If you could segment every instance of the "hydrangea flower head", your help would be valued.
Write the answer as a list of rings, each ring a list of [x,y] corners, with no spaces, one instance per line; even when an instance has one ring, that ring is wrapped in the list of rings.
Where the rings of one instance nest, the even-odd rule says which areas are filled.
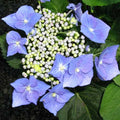
[[[54,64],[49,74],[50,74],[57,78],[61,81],[62,81],[63,77],[63,76],[68,69],[68,65],[72,59],[72,57],[70,57],[66,58],[66,57],[60,54],[56,54]]]
[[[38,98],[44,94],[45,94],[46,91],[49,87],[50,89],[50,86],[41,81],[38,80],[33,77],[35,76],[30,76],[29,80],[26,78],[17,79],[15,82],[11,83],[11,87],[12,86],[16,89],[13,92],[13,100],[12,107],[17,107],[22,105],[26,105],[32,103],[34,103],[36,106]]]
[[[58,111],[64,106],[67,101],[68,103],[68,100],[75,94],[72,93],[68,90],[63,88],[62,85],[63,84],[59,84],[53,87],[53,88],[49,90],[50,91],[39,100],[42,102],[43,102],[44,106],[47,110],[55,115],[57,114],[57,110]]]
[[[48,1],[51,1],[49,0],[39,0],[43,3],[44,3]]]
[[[14,31],[9,31],[11,32],[7,33],[6,39],[9,46],[8,47],[7,56],[11,56],[17,53],[26,54],[27,54],[27,53],[26,49],[24,45],[26,42],[27,41],[26,38],[21,38],[20,34]]]
[[[63,87],[71,87],[73,88],[77,86],[84,86],[90,84],[91,80],[93,76],[93,68],[92,70],[93,66],[93,58],[92,56],[94,55],[90,54],[85,54],[87,55],[82,55],[78,57],[73,59],[70,63],[69,65],[69,69],[68,72],[65,73],[63,81]]]
[[[68,9],[74,10],[75,14],[75,16],[79,22],[81,22],[81,18],[82,12],[81,8],[82,4],[80,3],[79,3],[76,5],[72,3],[71,3],[67,6],[67,10]]]
[[[92,41],[96,42],[97,43],[105,43],[105,41],[108,35],[110,28],[108,25],[101,20],[92,16],[93,15],[88,14],[88,11],[86,11],[86,12],[82,14],[81,19],[81,32],[86,36]]]
[[[26,32],[27,35],[30,31],[38,21],[41,17],[42,15],[38,13],[35,13],[34,9],[30,6],[24,5],[25,6],[21,6],[16,13],[14,13],[3,18],[1,19],[3,20],[10,26],[16,29],[18,29],[22,30]]]
[[[107,47],[101,54],[99,58],[97,56],[95,59],[95,64],[98,75],[99,78],[104,81],[107,81],[112,79],[119,74],[120,74],[120,71],[119,71],[117,62],[115,56],[116,56],[116,52],[119,46],[120,45],[116,45],[108,47]]]

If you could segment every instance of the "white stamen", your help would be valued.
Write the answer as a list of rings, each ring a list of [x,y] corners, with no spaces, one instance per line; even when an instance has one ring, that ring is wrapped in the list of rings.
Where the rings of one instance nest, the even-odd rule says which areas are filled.
[[[24,22],[25,24],[29,22],[28,21],[27,19],[24,19]]]
[[[92,32],[95,30],[93,28],[89,28],[89,31]]]
[[[79,68],[76,68],[75,71],[78,72],[80,71]]]
[[[65,67],[63,64],[59,64],[59,71],[64,71]]]

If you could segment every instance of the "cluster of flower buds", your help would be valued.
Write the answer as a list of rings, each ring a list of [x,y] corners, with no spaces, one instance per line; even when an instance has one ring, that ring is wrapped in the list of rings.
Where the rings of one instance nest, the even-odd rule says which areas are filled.
[[[34,75],[37,79],[39,77],[44,79],[45,81],[50,82],[52,81],[54,85],[59,83],[59,81],[53,77],[49,75],[49,73],[53,65],[56,53],[59,53],[67,57],[71,56],[73,57],[77,57],[84,53],[85,47],[85,38],[82,34],[81,37],[78,32],[74,31],[71,30],[76,23],[73,21],[76,21],[74,17],[73,18],[67,17],[66,13],[56,13],[58,14],[53,13],[49,10],[44,8],[41,12],[39,5],[38,8],[36,11],[36,12],[44,14],[43,15],[37,24],[36,24],[34,29],[28,34],[27,39],[27,44],[26,42],[28,54],[22,59],[23,67],[23,68],[27,71],[22,73],[23,76],[26,77],[30,75]],[[61,38],[60,34],[64,34],[65,37],[63,38],[64,37]]]

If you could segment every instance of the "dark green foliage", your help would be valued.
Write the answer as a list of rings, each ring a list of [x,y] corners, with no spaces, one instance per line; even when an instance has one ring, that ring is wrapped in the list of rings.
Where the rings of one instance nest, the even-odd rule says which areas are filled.
[[[99,115],[98,113],[100,101],[102,94],[104,90],[104,88],[99,86],[95,84],[91,85],[81,88],[79,91],[78,90],[75,94],[67,104],[59,111],[57,115],[59,118],[59,120],[102,120]]]
[[[66,8],[66,7],[68,4],[68,0],[52,0],[49,2],[42,3],[42,7],[50,9],[51,11],[57,13],[58,12],[62,13],[65,12]]]
[[[82,0],[84,4],[85,3],[86,5],[93,6],[104,6],[117,3],[120,2],[120,0]]]
[[[113,80],[119,87],[120,85],[120,75],[116,76]]]

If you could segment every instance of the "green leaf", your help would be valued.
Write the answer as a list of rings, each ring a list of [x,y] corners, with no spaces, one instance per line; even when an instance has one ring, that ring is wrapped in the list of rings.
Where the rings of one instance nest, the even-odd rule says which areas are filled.
[[[6,38],[6,34],[2,35],[0,37],[0,46],[2,53],[3,56],[6,60],[7,56],[7,47]]]
[[[114,84],[115,83],[110,83],[112,84],[109,84],[105,91],[105,93],[104,93],[100,109],[100,113],[103,118],[103,120],[120,120],[120,87]]]
[[[101,120],[100,116],[99,116],[98,112],[100,101],[100,99],[102,95],[102,93],[104,89],[102,87],[95,85],[91,85],[83,88],[72,97],[68,103],[66,103],[66,105],[59,111],[57,115],[59,118],[59,120]]]
[[[57,12],[63,13],[66,9],[67,4],[68,6],[68,0],[51,0],[50,2],[46,2],[41,4],[42,6],[43,7],[48,9],[52,11],[52,12],[59,13]]]
[[[17,69],[21,69],[21,64],[22,66],[21,59],[23,58],[14,57],[14,56],[10,58],[7,58],[7,62],[12,68]]]
[[[85,3],[86,5],[93,6],[105,6],[113,4],[120,2],[120,0],[82,0],[84,4]]]
[[[119,41],[120,37],[120,17],[118,17],[114,22],[111,28],[108,38],[109,39],[114,43],[116,44],[120,44],[120,39]]]
[[[120,86],[120,75],[116,76],[113,80],[116,84]]]
[[[22,58],[20,54],[19,56],[15,55],[10,57],[7,57],[7,46],[8,48],[6,41],[6,34],[5,34],[1,36],[0,37],[0,46],[2,53],[2,54],[4,58],[5,60],[6,58],[7,63],[12,67],[16,69],[20,69],[21,67],[21,58]]]

